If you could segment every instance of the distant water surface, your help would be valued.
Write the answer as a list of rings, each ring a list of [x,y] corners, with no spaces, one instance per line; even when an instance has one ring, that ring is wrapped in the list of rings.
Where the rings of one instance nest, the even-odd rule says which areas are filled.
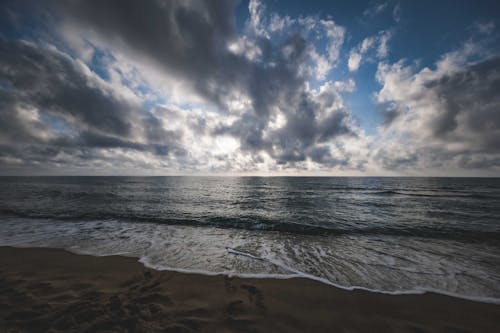
[[[430,290],[491,301],[500,301],[500,178],[461,178],[263,177],[0,177],[0,245],[58,247],[81,253],[100,255],[120,254],[137,257],[145,264],[158,269],[280,277],[303,276],[348,288],[358,287],[387,292],[412,292]]]

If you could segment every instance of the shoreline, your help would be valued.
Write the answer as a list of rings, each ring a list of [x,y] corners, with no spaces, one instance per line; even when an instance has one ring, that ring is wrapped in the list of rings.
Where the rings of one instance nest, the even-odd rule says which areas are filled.
[[[436,293],[392,295],[361,290],[346,290],[302,277],[284,279],[256,278],[161,271],[146,267],[135,258],[122,256],[107,256],[99,257],[72,253],[61,249],[0,247],[0,331],[42,332],[49,330],[55,332],[106,331],[124,331],[153,332],[158,331],[193,332],[198,331],[255,332],[275,331],[288,332],[347,330],[345,331],[471,331],[494,332],[500,330],[500,305],[463,299]]]
[[[182,269],[170,267],[158,267],[137,256],[131,256],[119,253],[100,255],[90,253],[74,251],[67,249],[42,246],[30,246],[0,245],[0,249],[4,247],[8,248],[31,249],[50,249],[59,250],[76,255],[96,257],[121,257],[133,259],[148,269],[161,272],[173,272],[183,274],[191,274],[209,276],[217,276],[233,278],[250,279],[274,279],[278,280],[301,279],[314,281],[325,285],[331,287],[350,292],[359,291],[392,296],[404,295],[424,295],[429,294],[445,296],[468,301],[490,304],[500,305],[500,298],[484,296],[473,296],[459,294],[442,290],[427,289],[423,288],[417,289],[398,291],[393,291],[374,289],[361,286],[345,286],[335,283],[323,278],[299,271],[292,274],[272,274],[220,272],[216,272],[197,270]],[[229,253],[240,252],[231,248],[228,248]],[[263,260],[258,257],[257,260]],[[245,252],[243,255],[248,256]]]
[[[68,250],[62,249],[64,251],[78,255],[86,255],[98,257],[119,256],[135,259],[145,267],[160,272],[164,271],[169,272],[174,272],[182,274],[190,274],[210,276],[217,276],[233,278],[248,279],[269,279],[282,280],[299,279],[308,280],[320,283],[330,287],[350,292],[359,291],[377,294],[394,296],[417,295],[423,295],[430,294],[444,296],[473,302],[500,305],[500,298],[489,297],[485,296],[471,296],[458,294],[441,290],[425,289],[426,288],[400,291],[388,291],[375,289],[359,286],[353,286],[347,287],[316,276],[301,272],[294,274],[262,274],[222,272],[214,272],[172,268],[159,268],[149,265],[139,258],[135,257],[117,254],[111,255],[98,256],[90,254],[73,252]]]

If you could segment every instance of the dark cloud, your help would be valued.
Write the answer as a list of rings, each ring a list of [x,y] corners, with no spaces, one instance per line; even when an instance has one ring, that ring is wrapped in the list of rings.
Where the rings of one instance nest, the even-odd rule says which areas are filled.
[[[20,41],[0,41],[0,52],[1,74],[3,78],[11,86],[3,93],[10,94],[12,107],[35,107],[39,110],[64,117],[100,131],[122,136],[130,135],[132,106],[110,94],[113,92],[103,90],[90,78],[84,74],[78,64],[67,56],[51,48]],[[13,112],[5,108],[3,112]]]
[[[326,147],[318,146],[320,147],[315,147],[311,150],[309,154],[311,158],[314,162],[322,164],[328,167],[348,167],[351,158],[350,154],[343,151],[342,158],[338,158],[333,156],[330,148]],[[360,170],[363,170],[365,166],[363,162],[358,165],[354,167]],[[337,145],[337,149],[343,150],[343,147]]]
[[[322,124],[318,124],[316,115],[319,111],[310,93],[306,91],[305,84],[309,77],[301,71],[308,61],[307,52],[310,43],[299,33],[294,33],[277,45],[264,38],[256,38],[256,44],[262,52],[262,61],[251,61],[243,54],[233,54],[228,48],[228,44],[237,38],[234,21],[235,1],[155,1],[139,2],[130,0],[122,1],[105,0],[101,1],[79,1],[55,2],[55,6],[65,19],[66,23],[92,30],[102,39],[130,54],[147,58],[168,72],[189,83],[197,92],[223,109],[228,95],[235,90],[241,91],[251,99],[252,108],[230,126],[222,126],[212,132],[216,134],[230,134],[240,139],[242,149],[251,153],[266,151],[281,162],[306,160],[308,148],[317,141],[324,142],[339,135],[351,132],[342,112],[332,114]],[[265,134],[275,107],[281,108],[287,120],[286,127],[278,132]]]
[[[61,153],[75,155],[71,150],[107,148],[117,148],[147,151],[160,155],[166,155],[173,151],[182,150],[177,143],[183,134],[165,130],[155,116],[119,95],[94,75],[82,64],[51,46],[39,45],[22,41],[8,41],[1,39],[0,44],[0,75],[2,79],[0,83],[0,141],[3,145],[2,154],[4,158],[10,157],[31,163],[51,160]]]
[[[378,150],[375,154],[374,158],[377,162],[380,165],[386,170],[398,170],[410,168],[415,168],[420,163],[418,163],[421,158],[420,155],[424,155],[422,151],[418,152],[418,153],[411,149],[410,148],[406,149],[397,146],[397,151],[383,147],[382,149]],[[442,163],[442,159],[438,158],[435,162]]]
[[[319,142],[325,142],[331,140],[331,139],[341,135],[357,135],[350,127],[348,122],[349,114],[347,111],[342,109],[335,112],[331,114],[324,120],[323,120],[319,126]]]
[[[388,104],[390,105],[380,105],[377,107],[377,111],[381,114],[384,120],[383,121],[384,126],[388,126],[392,123],[400,116],[402,111],[397,106],[393,104]]]
[[[223,126],[215,130],[217,134],[229,133],[240,138],[243,149],[253,152],[262,150],[266,152],[280,164],[305,161],[309,156],[310,148],[318,143],[323,143],[338,136],[355,133],[348,120],[348,113],[344,110],[337,110],[332,105],[340,99],[335,91],[323,93],[320,100],[307,89],[305,83],[308,79],[300,70],[307,61],[306,55],[307,41],[299,35],[295,34],[279,46],[275,54],[280,55],[273,59],[274,66],[270,68],[264,67],[256,67],[249,88],[252,98],[253,110],[245,114],[230,126]],[[270,119],[277,107],[281,111],[286,121],[283,127],[272,131],[268,127]],[[320,119],[319,114],[327,112],[326,119]]]
[[[237,57],[228,52],[226,43],[235,36],[233,17],[234,1],[184,1],[180,0],[166,1],[143,1],[125,0],[77,1],[55,1],[51,3],[55,12],[60,14],[67,25],[75,25],[80,29],[87,32],[87,38],[94,34],[113,47],[118,48],[143,60],[152,61],[157,65],[168,70],[169,74],[188,81],[201,94],[221,104],[218,96],[228,91],[228,85],[234,81],[239,69],[245,69],[243,57]]]
[[[499,152],[500,150],[500,57],[496,57],[469,66],[458,72],[443,77],[438,80],[427,82],[426,87],[434,91],[442,103],[439,115],[432,129],[435,136],[452,141],[466,140],[474,136],[475,145],[473,149],[479,150],[484,149]]]
[[[297,98],[291,99],[290,104],[293,108],[288,113],[286,125],[271,135],[271,146],[274,148],[269,152],[271,156],[274,156],[283,163],[289,161],[294,162],[303,161],[308,157],[318,163],[323,160],[311,155],[317,144],[328,142],[337,137],[343,135],[353,135],[354,131],[350,126],[347,113],[342,109],[329,110],[327,116],[322,119],[318,117],[318,111],[325,107],[314,100],[308,93],[305,92]]]
[[[136,102],[129,101],[94,74],[89,72],[84,64],[67,55],[76,53],[61,40],[55,40],[67,31],[78,31],[78,36],[111,53],[118,51],[132,61],[144,62],[171,78],[181,81],[197,94],[217,107],[221,115],[231,111],[228,105],[230,96],[237,92],[250,100],[250,107],[244,110],[230,126],[223,121],[209,129],[202,118],[185,125],[189,130],[212,135],[230,135],[238,139],[243,153],[252,156],[250,160],[261,160],[259,152],[265,152],[279,164],[293,164],[310,159],[318,163],[332,163],[333,159],[326,145],[341,135],[354,135],[349,114],[343,107],[337,106],[340,96],[334,91],[319,96],[307,87],[312,75],[306,68],[311,65],[310,53],[312,46],[300,29],[275,41],[250,33],[246,35],[260,52],[259,60],[249,58],[245,52],[232,52],[228,46],[243,37],[237,33],[234,20],[235,1],[194,1],[174,0],[170,1],[100,0],[68,0],[43,2],[23,1],[23,6],[51,13],[50,27],[46,27],[51,43],[60,47],[65,53],[39,42],[27,43],[14,38],[1,41],[0,50],[2,109],[0,114],[5,128],[1,137],[3,143],[19,147],[18,152],[25,152],[24,159],[37,159],[43,149],[48,148],[83,160],[98,156],[98,150],[107,149],[133,150],[178,158],[187,157],[190,147],[182,147],[183,130],[165,130],[162,120]],[[285,119],[280,129],[270,126],[279,114]],[[350,155],[344,154],[345,160],[334,162],[338,165],[347,164]],[[36,110],[36,117],[31,117],[22,110]],[[53,161],[58,154],[48,154]],[[23,158],[22,153],[10,155]]]
[[[402,75],[395,82],[399,82],[398,86],[391,86],[384,93],[390,92],[390,98],[386,99],[388,106],[384,113],[386,126],[398,132],[400,140],[407,143],[406,147],[392,144],[389,149],[383,146],[374,156],[375,160],[386,169],[410,169],[416,167],[442,169],[450,168],[473,169],[485,169],[494,168],[500,153],[500,83],[500,56],[472,63],[452,66],[453,70],[438,68],[433,72],[428,70],[406,77],[398,68],[386,72],[393,76]]]

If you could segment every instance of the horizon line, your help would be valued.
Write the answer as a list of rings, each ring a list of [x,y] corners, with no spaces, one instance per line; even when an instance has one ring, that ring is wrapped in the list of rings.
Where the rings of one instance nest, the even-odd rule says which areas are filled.
[[[131,175],[126,174],[118,175],[109,175],[97,174],[93,175],[87,174],[71,174],[67,175],[63,174],[49,174],[27,175],[4,175],[0,174],[0,177],[4,178],[13,177],[33,178],[40,177],[117,177],[140,177],[144,178],[163,177],[193,177],[206,178],[210,177],[217,178],[500,178],[500,175],[496,176],[485,175],[479,176],[459,176],[455,175],[451,176],[425,175],[296,175],[278,175],[274,174],[266,175],[255,175],[235,174],[231,175],[213,174],[177,174],[155,175],[137,175],[139,174]]]

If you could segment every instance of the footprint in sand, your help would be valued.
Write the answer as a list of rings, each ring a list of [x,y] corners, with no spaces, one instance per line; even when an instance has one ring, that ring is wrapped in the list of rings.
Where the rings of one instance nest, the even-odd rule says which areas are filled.
[[[247,291],[248,293],[249,301],[254,303],[254,305],[259,311],[259,313],[264,315],[267,313],[267,309],[264,304],[263,300],[264,298],[262,292],[257,288],[255,286],[243,284],[240,288]]]

